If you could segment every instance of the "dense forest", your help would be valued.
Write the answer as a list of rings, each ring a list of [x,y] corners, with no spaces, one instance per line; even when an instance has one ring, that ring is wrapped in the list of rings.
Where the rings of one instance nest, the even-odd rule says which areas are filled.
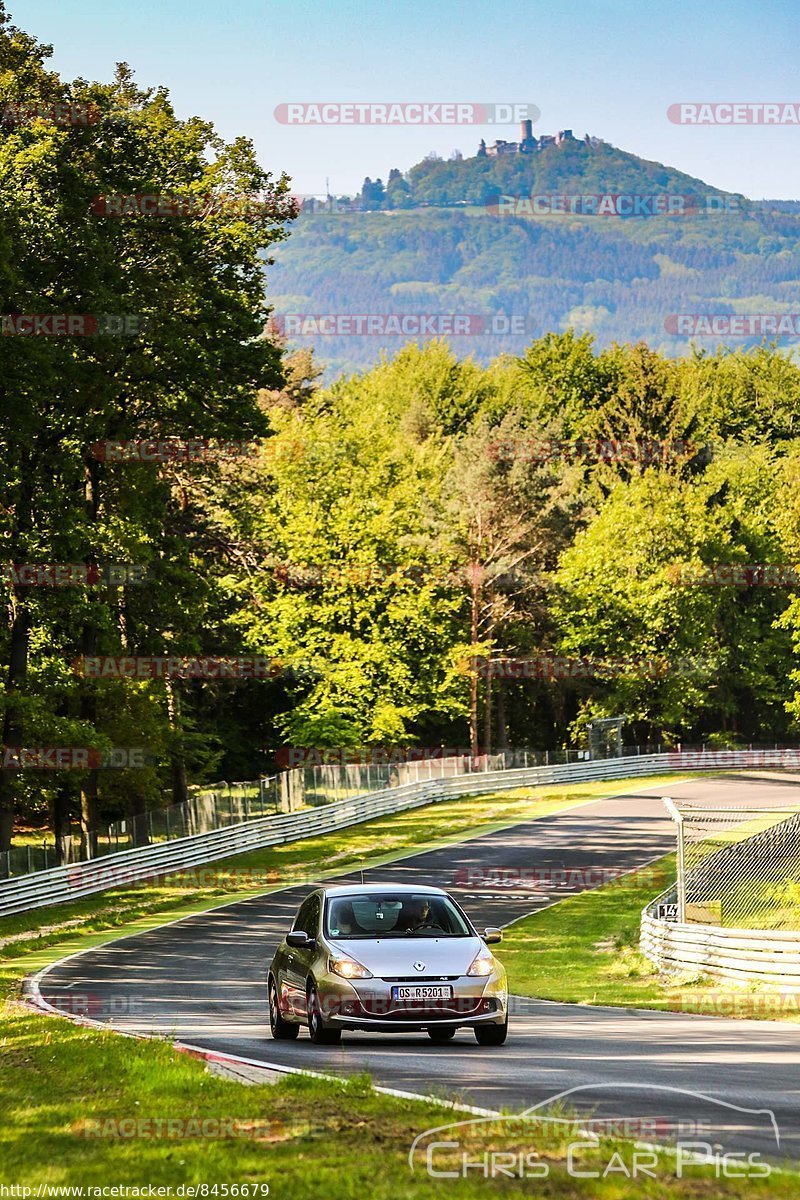
[[[800,559],[800,368],[773,347],[662,355],[640,341],[604,347],[539,310],[541,328],[519,353],[466,358],[442,340],[407,347],[326,385],[314,355],[270,334],[262,279],[286,278],[287,267],[264,265],[287,236],[309,290],[325,257],[313,251],[317,230],[353,262],[337,276],[341,302],[402,277],[409,294],[433,273],[432,294],[460,272],[458,301],[474,312],[486,300],[514,309],[520,255],[543,289],[577,300],[593,292],[569,281],[606,263],[602,296],[635,305],[655,255],[652,244],[440,213],[441,227],[403,226],[403,264],[370,227],[294,223],[287,178],[264,171],[246,139],[225,143],[204,120],[178,121],[165,91],[142,91],[124,66],[111,84],[65,83],[46,68],[47,50],[3,20],[0,30],[0,82],[7,115],[0,139],[3,315],[0,433],[6,618],[0,633],[4,759],[0,777],[0,850],[9,844],[14,821],[46,823],[57,832],[79,817],[87,838],[97,823],[182,798],[192,782],[251,777],[276,765],[282,747],[448,746],[549,748],[585,744],[588,722],[624,712],[627,741],[774,741],[794,737],[800,713],[800,611],[794,566]],[[677,230],[654,284],[669,304],[687,301],[680,280],[709,288],[746,261],[755,272],[747,287],[793,287],[797,250],[788,228],[774,224],[772,260],[762,253],[765,228],[744,215],[710,243]],[[108,218],[97,197],[165,193],[180,199],[169,209]],[[89,763],[56,770],[44,749],[91,750]],[[68,315],[70,336],[23,336],[38,313],[43,334]],[[96,764],[126,747],[144,756],[112,771]],[[236,659],[247,665],[240,678],[194,668]],[[144,660],[172,666],[132,675],[119,666]],[[383,221],[418,221],[410,212],[375,216]]]

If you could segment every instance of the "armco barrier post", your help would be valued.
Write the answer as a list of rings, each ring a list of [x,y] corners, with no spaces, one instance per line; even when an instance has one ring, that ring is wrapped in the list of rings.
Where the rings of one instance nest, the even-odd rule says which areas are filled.
[[[677,845],[677,874],[676,889],[678,909],[678,920],[682,925],[686,921],[686,891],[684,843],[683,817],[672,799],[664,797],[663,802],[676,825]]]

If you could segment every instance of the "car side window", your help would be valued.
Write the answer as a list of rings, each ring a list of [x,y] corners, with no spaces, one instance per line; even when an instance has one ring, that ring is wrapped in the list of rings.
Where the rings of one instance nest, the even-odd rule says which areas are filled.
[[[306,899],[301,906],[293,926],[293,931],[301,931],[306,933],[310,936],[316,936],[319,924],[320,908],[320,900],[318,895],[314,894]]]

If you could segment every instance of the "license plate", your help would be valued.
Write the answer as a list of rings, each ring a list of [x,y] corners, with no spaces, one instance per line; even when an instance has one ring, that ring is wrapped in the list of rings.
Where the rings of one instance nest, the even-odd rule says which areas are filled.
[[[448,985],[411,985],[407,986],[399,985],[392,987],[392,1000],[399,1000],[452,999],[454,990]]]

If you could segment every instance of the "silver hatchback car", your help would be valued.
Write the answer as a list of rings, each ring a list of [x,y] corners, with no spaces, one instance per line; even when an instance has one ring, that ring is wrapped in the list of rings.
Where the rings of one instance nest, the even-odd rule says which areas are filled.
[[[269,967],[268,990],[271,1031],[274,1039],[296,1039],[300,1026],[307,1024],[312,1042],[325,1045],[339,1041],[343,1030],[394,1031],[426,1031],[434,1042],[449,1042],[459,1026],[471,1026],[480,1045],[499,1046],[505,1041],[508,1027],[508,996],[506,971],[487,946],[503,939],[500,929],[487,928],[481,936],[450,894],[438,888],[390,885],[346,885],[316,888],[302,903],[292,928],[280,944]]]

